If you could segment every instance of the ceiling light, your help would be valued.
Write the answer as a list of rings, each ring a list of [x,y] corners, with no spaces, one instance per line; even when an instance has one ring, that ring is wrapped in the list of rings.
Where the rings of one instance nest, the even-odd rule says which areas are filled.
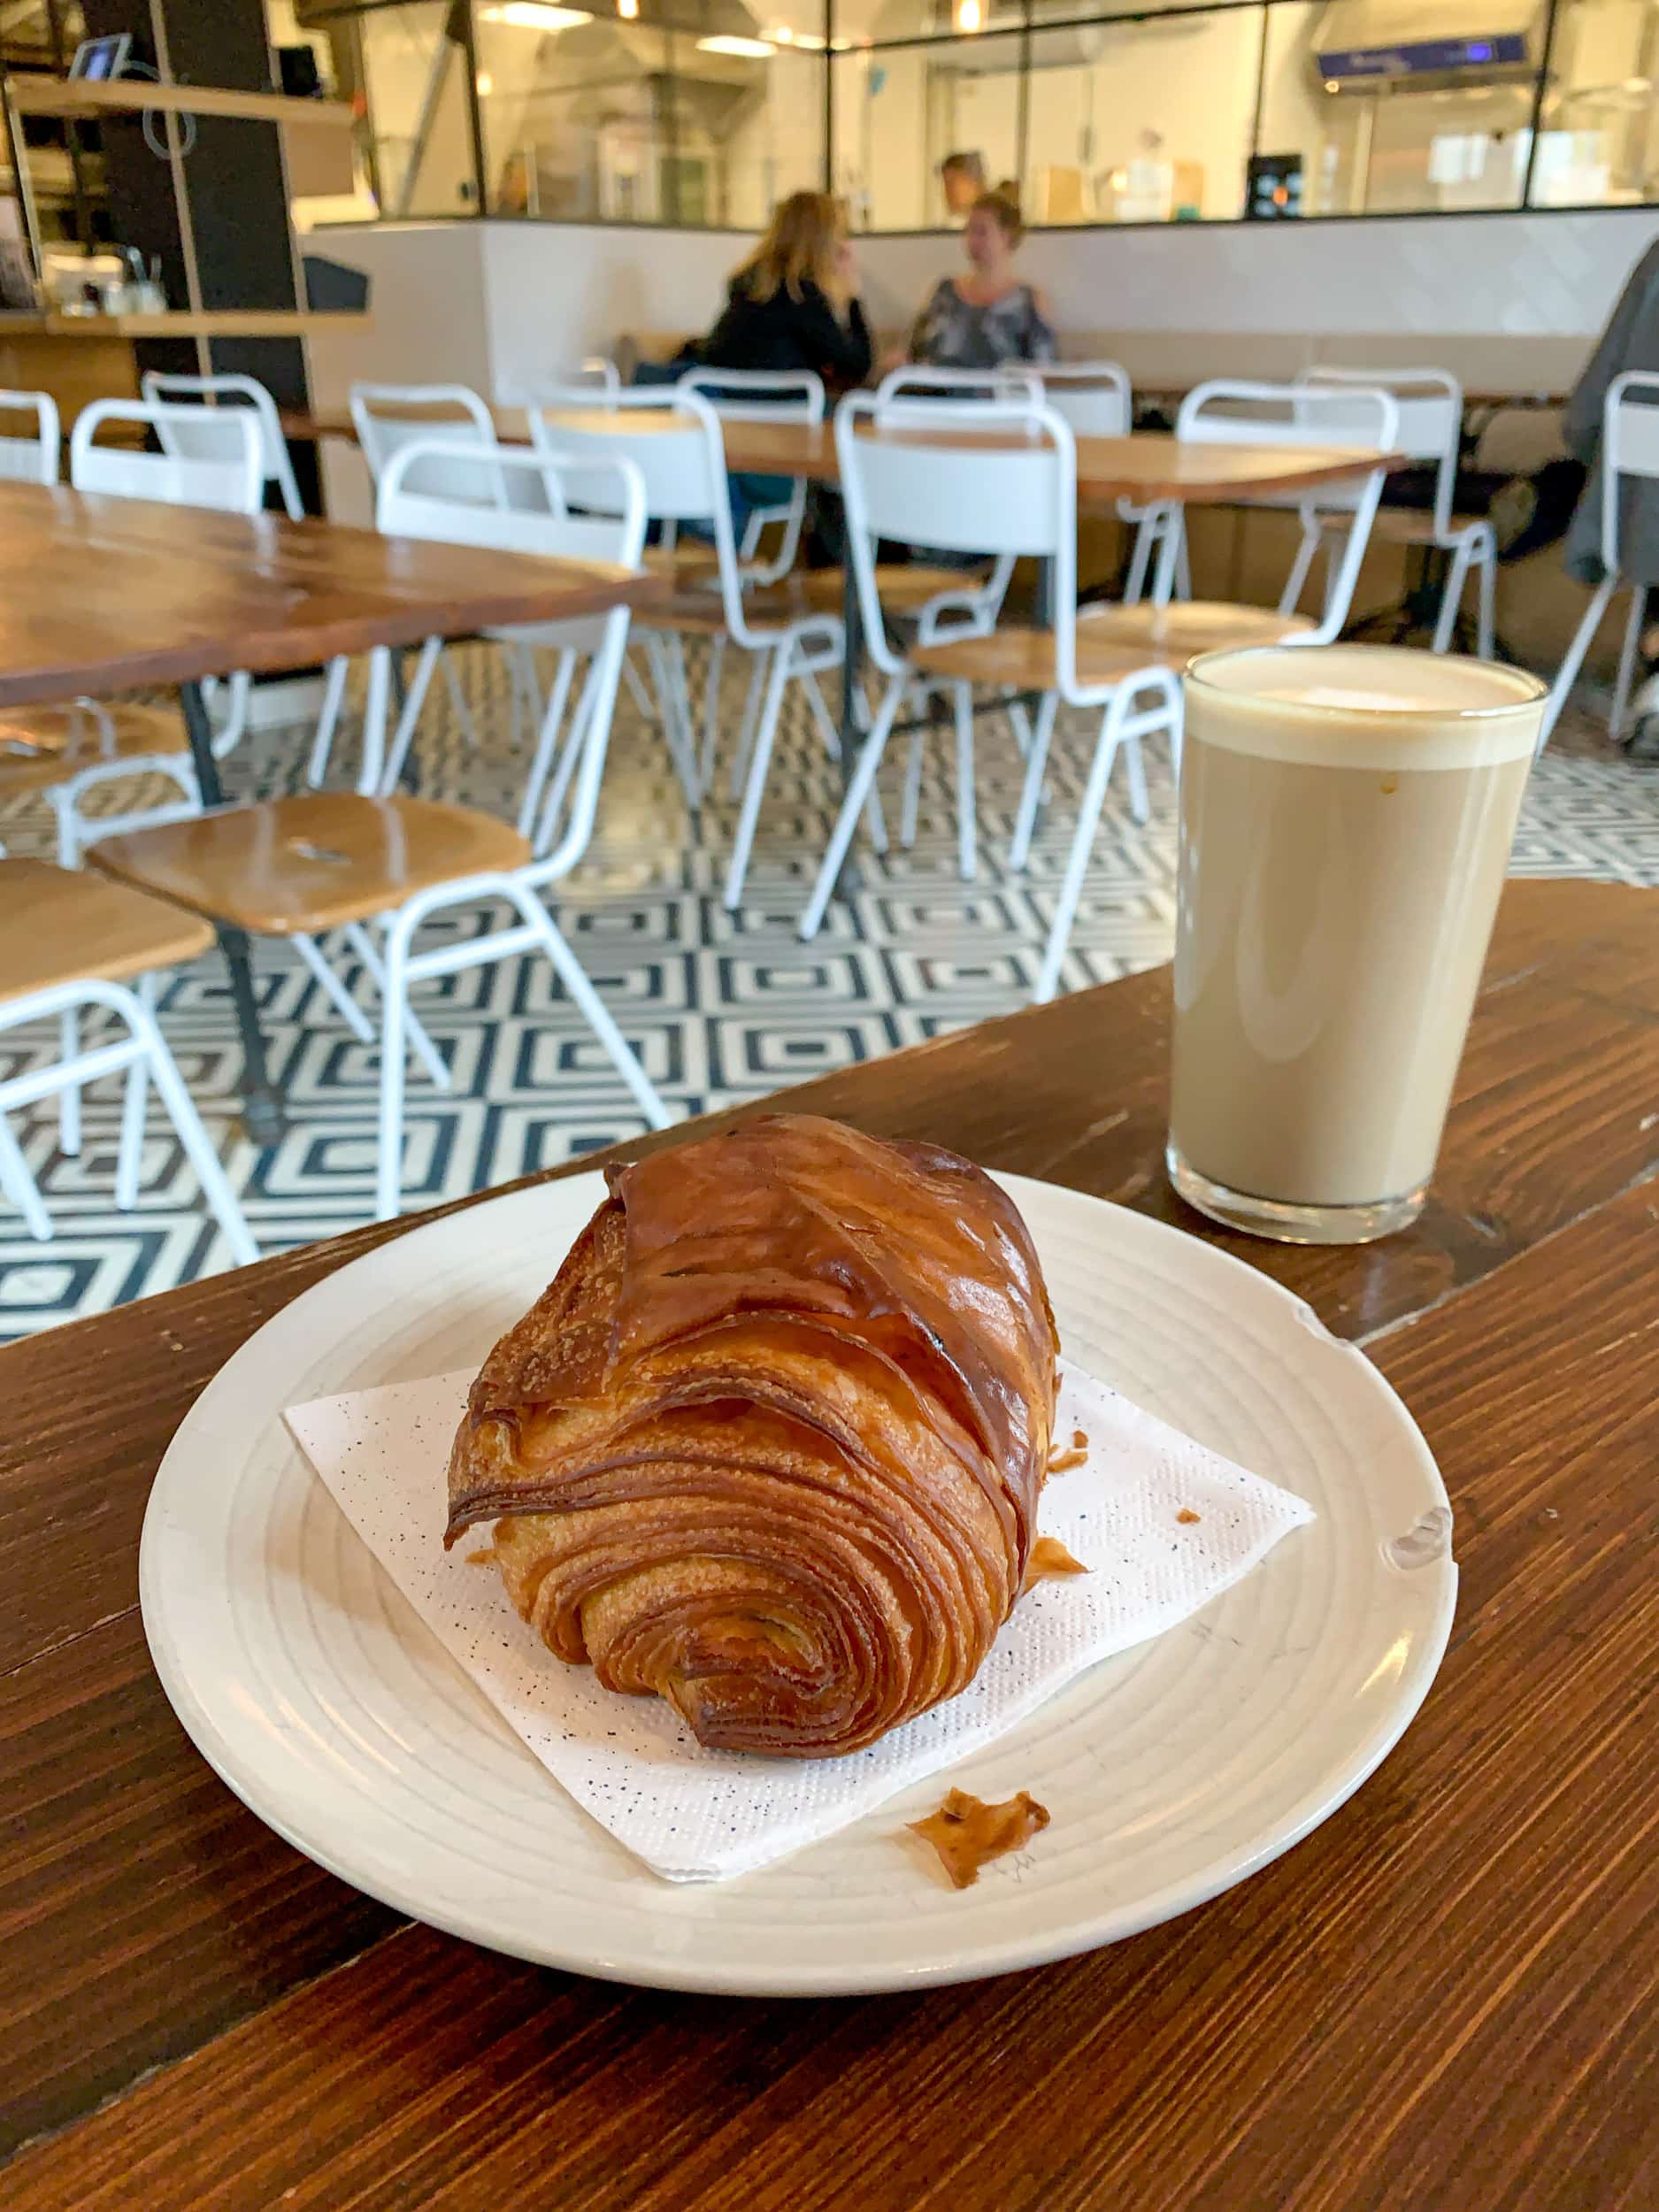
[[[954,26],[958,34],[970,35],[980,32],[983,23],[982,0],[955,0]]]
[[[639,0],[617,0],[618,13],[620,18],[630,20],[637,19],[639,12]]]
[[[787,26],[778,26],[769,32],[768,36],[772,44],[787,45],[794,42],[794,33]]]
[[[551,33],[587,23],[593,19],[589,11],[547,4],[547,0],[497,0],[497,4],[484,6],[480,12],[483,21]]]
[[[734,35],[717,35],[699,39],[696,42],[697,50],[730,56],[759,58],[771,58],[774,51],[770,42],[760,39]]]
[[[476,77],[476,91],[480,97],[488,97],[494,92],[493,79],[489,73],[480,71]]]

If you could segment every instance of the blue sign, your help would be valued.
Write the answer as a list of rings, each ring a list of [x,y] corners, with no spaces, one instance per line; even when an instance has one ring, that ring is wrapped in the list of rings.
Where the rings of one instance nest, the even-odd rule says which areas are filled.
[[[1525,64],[1527,58],[1525,36],[1518,33],[1466,39],[1439,39],[1414,42],[1392,47],[1333,50],[1317,56],[1322,75],[1330,80],[1436,73],[1475,66],[1499,66]]]

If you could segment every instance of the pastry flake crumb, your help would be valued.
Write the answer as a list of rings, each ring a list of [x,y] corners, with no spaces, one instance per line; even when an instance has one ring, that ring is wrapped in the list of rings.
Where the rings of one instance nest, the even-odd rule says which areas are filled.
[[[933,1847],[954,1886],[960,1890],[974,1885],[983,1864],[1022,1847],[1050,1823],[1049,1812],[1023,1790],[1010,1800],[993,1805],[954,1787],[937,1811],[924,1820],[909,1824],[910,1830]]]
[[[494,1546],[473,1548],[465,1555],[465,1563],[469,1564],[493,1563],[496,1556]]]
[[[1088,1568],[1075,1557],[1060,1540],[1050,1536],[1040,1536],[1033,1547],[1022,1589],[1028,1589],[1040,1581],[1051,1578],[1087,1573]]]
[[[1184,1525],[1197,1525],[1202,1517],[1190,1508],[1183,1507],[1178,1513],[1176,1517],[1178,1523]]]

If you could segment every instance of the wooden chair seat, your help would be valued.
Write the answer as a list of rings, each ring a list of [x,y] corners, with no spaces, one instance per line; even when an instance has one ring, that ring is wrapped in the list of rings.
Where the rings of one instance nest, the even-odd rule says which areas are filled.
[[[377,799],[353,794],[303,794],[109,838],[88,848],[85,860],[104,874],[209,918],[261,935],[310,934],[393,910],[420,890],[474,873],[514,871],[530,861],[529,843],[510,826],[478,810],[407,797]]]
[[[59,984],[91,977],[113,983],[199,956],[213,945],[213,933],[205,921],[115,882],[83,872],[64,870],[42,861],[20,857],[0,859],[0,1003]]]
[[[188,735],[177,708],[121,703],[109,709],[113,734],[107,740],[98,723],[83,711],[78,717],[69,706],[30,708],[0,716],[0,798],[43,789],[64,781],[79,770],[109,761],[175,756],[188,752]]]
[[[1108,605],[1079,611],[1077,633],[1079,665],[1086,652],[1106,641],[1154,654],[1177,668],[1202,652],[1278,643],[1317,627],[1310,618],[1246,604],[1174,600],[1163,606],[1147,601],[1127,607]]]
[[[1372,525],[1371,540],[1408,547],[1434,547],[1439,541],[1433,512],[1414,509],[1379,507]],[[1449,534],[1455,537],[1477,526],[1487,518],[1455,513],[1450,518]],[[1322,526],[1326,533],[1334,534],[1347,530],[1349,518],[1340,514],[1325,517]]]
[[[986,635],[913,646],[905,657],[921,673],[1032,691],[1048,691],[1057,687],[1053,633],[1005,625]],[[1108,685],[1152,666],[1180,666],[1180,661],[1164,651],[1089,634],[1092,626],[1079,622],[1077,632],[1076,664],[1079,680],[1088,685]]]
[[[888,615],[914,615],[928,602],[946,592],[961,593],[976,590],[983,584],[985,572],[938,567],[919,564],[879,565],[874,573],[881,606]],[[802,579],[805,598],[817,611],[840,613],[844,601],[843,571],[837,568],[806,572]]]

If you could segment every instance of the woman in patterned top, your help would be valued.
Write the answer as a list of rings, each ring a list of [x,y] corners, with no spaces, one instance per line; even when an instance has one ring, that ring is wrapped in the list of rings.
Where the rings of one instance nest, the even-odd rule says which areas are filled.
[[[918,319],[911,334],[910,357],[918,364],[961,368],[993,368],[1010,362],[1048,363],[1056,359],[1056,338],[1042,295],[1017,276],[1013,259],[1025,232],[1018,200],[1010,187],[1000,186],[976,199],[963,234],[969,270],[963,276],[941,280]]]

